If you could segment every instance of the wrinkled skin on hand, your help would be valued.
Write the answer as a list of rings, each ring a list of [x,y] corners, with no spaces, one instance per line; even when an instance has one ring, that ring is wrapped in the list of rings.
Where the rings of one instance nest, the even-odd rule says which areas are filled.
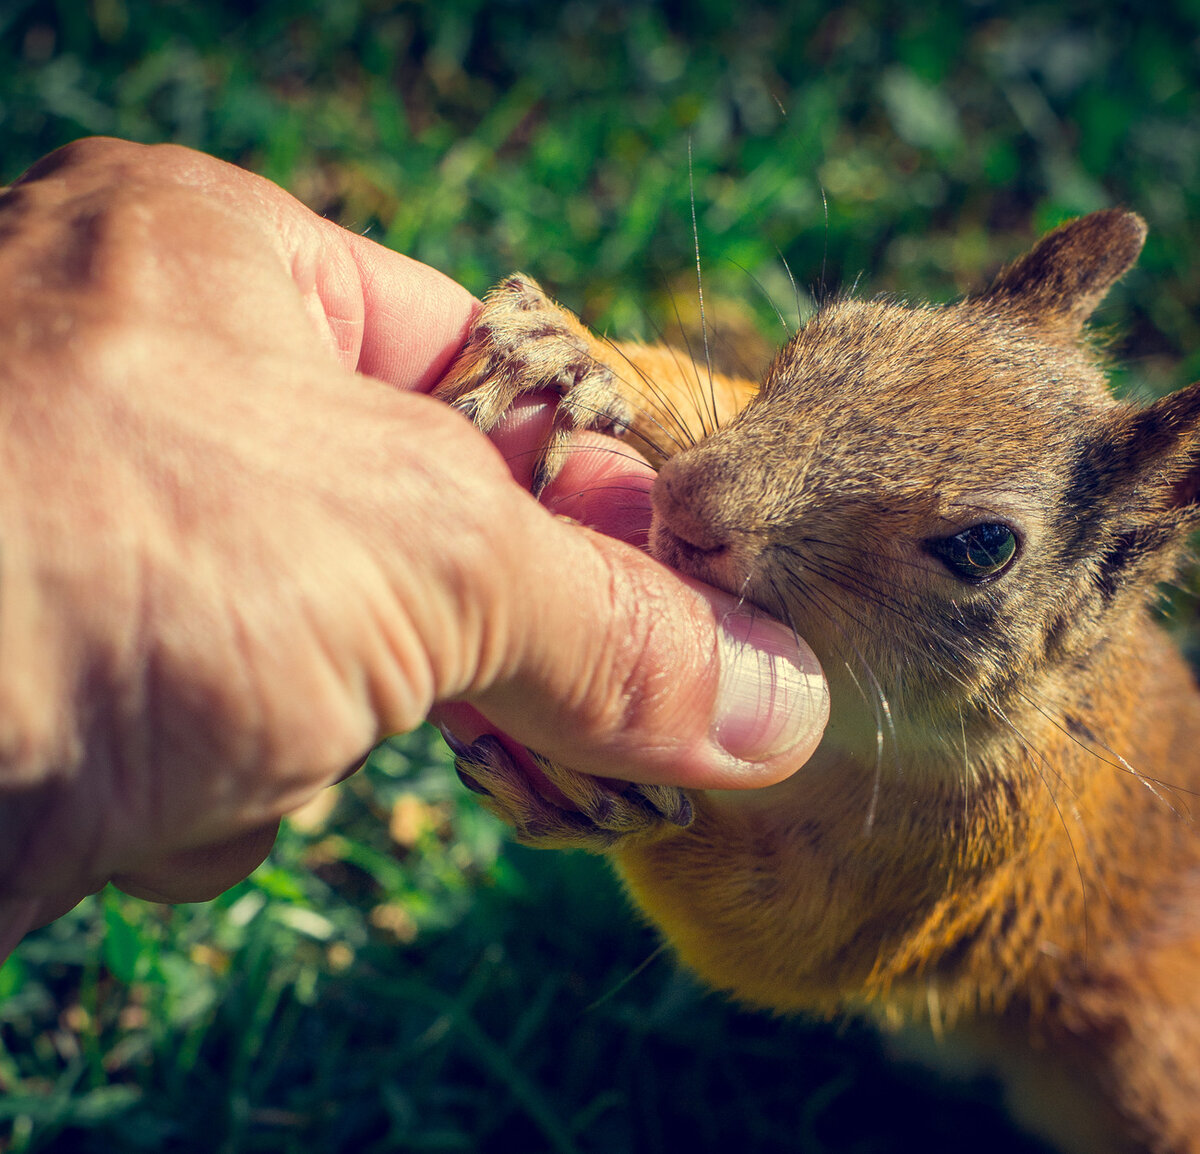
[[[203,900],[245,876],[269,850],[279,817],[349,770],[382,735],[410,729],[435,710],[469,736],[495,729],[583,770],[687,785],[768,784],[800,764],[794,748],[747,765],[711,739],[720,622],[733,600],[678,578],[625,544],[554,517],[515,483],[502,455],[458,414],[426,395],[459,348],[477,302],[444,276],[317,217],[271,183],[186,149],[94,139],[52,154],[0,196],[0,952],[110,879],[131,892],[165,900]],[[601,452],[574,460],[544,501],[625,537],[644,531],[648,466]],[[494,436],[519,467],[523,441],[545,417],[529,405]],[[619,497],[607,506],[595,496],[608,486]]]

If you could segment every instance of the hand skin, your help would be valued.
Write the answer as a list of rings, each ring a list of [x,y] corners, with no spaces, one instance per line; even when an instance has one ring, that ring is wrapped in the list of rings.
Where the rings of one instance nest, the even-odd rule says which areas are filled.
[[[546,497],[547,504],[607,530],[609,536],[556,517],[515,483],[547,409],[525,405],[496,438],[515,466],[458,414],[426,395],[459,348],[478,303],[443,275],[317,217],[268,181],[184,148],[90,139],[51,154],[0,196],[0,952],[108,881],[153,900],[205,900],[244,877],[266,856],[280,817],[344,774],[384,735],[410,730],[432,714],[467,738],[496,729],[576,769],[704,788],[767,785],[797,769],[816,746],[826,714],[824,685],[813,657],[776,624],[737,611],[732,597],[685,582],[618,538],[636,539],[648,522],[649,467],[593,437]]]

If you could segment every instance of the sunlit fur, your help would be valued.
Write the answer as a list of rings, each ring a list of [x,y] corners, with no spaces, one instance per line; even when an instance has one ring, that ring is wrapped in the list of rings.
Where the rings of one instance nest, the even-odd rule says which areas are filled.
[[[589,354],[607,363],[635,414],[628,442],[660,460],[651,549],[675,568],[727,589],[789,624],[815,648],[831,680],[832,722],[817,755],[788,781],[764,792],[694,795],[694,823],[617,843],[611,854],[633,897],[701,979],[751,1005],[823,1013],[862,1009],[886,1021],[929,1020],[938,1030],[986,1012],[997,1036],[1027,1038],[1053,1070],[1074,1076],[1084,1107],[1055,1133],[1069,1149],[1200,1151],[1200,848],[1190,811],[1200,780],[1200,697],[1187,666],[1148,615],[1158,582],[1174,576],[1197,518],[1200,386],[1139,409],[1113,399],[1083,325],[1108,288],[1138,257],[1145,228],[1133,214],[1105,211],[1055,231],[978,295],[944,308],[845,299],[826,304],[782,349],[761,385],[715,377],[676,351],[588,339]],[[1000,577],[975,585],[960,580],[924,544],[986,521],[1012,525],[1020,539],[1017,558]]]

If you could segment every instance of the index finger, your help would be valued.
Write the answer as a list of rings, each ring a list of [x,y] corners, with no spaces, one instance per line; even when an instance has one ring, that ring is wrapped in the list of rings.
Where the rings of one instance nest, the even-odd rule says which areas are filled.
[[[552,511],[643,550],[647,549],[652,512],[650,493],[657,472],[636,450],[612,436],[590,431],[575,432],[562,468],[540,495],[540,502]],[[530,489],[535,462],[556,421],[556,398],[540,393],[518,399],[489,436],[506,460],[515,481],[525,489]]]
[[[467,290],[437,270],[344,229],[339,229],[355,264],[362,293],[363,325],[356,370],[399,387],[428,393],[437,382],[466,339],[467,332],[480,304]]]

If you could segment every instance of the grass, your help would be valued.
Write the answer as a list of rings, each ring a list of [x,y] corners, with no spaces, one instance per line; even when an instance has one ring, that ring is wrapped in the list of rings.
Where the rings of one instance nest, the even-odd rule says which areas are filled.
[[[967,290],[1043,228],[1080,211],[1122,202],[1147,216],[1152,234],[1141,264],[1101,313],[1117,335],[1123,388],[1157,394],[1198,374],[1200,114],[1196,55],[1200,10],[1180,0],[1154,9],[1107,3],[850,4],[664,3],[338,0],[197,5],[168,0],[0,1],[0,180],[58,144],[94,131],[194,145],[273,177],[316,209],[445,270],[478,292],[511,268],[525,268],[602,329],[649,336],[695,319],[694,243],[700,244],[709,312],[736,338],[738,313],[771,338],[784,317],[843,287],[944,299]],[[26,942],[0,974],[0,1150],[57,1152],[662,1151],[670,1149],[781,1151],[1036,1150],[1008,1127],[986,1082],[946,1086],[889,1059],[868,1031],[745,1015],[696,989],[631,915],[600,862],[515,848],[457,786],[438,741],[424,730],[382,746],[365,772],[286,829],[269,864],[215,903],[165,910],[106,892]]]

